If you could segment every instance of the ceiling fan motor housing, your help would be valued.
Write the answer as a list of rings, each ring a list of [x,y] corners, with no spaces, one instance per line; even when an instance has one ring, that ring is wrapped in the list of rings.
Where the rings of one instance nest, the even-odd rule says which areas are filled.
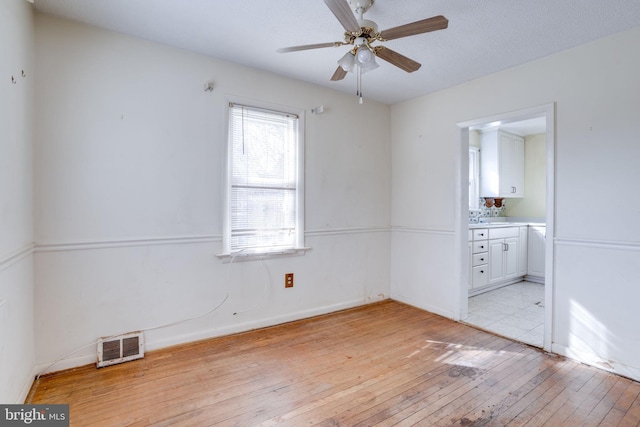
[[[354,11],[358,14],[362,14],[366,12],[373,4],[375,0],[348,0],[349,4]]]
[[[373,30],[373,32],[377,33],[378,31],[378,26],[374,21],[363,19],[358,19],[358,24],[359,24],[361,28],[369,28]]]

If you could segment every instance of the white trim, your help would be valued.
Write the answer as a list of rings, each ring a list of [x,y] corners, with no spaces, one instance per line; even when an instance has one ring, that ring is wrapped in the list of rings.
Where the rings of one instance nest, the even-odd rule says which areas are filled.
[[[309,247],[304,247],[300,248],[294,248],[278,250],[267,252],[249,252],[239,251],[232,253],[226,253],[216,254],[216,256],[224,262],[222,263],[235,263],[241,261],[268,260],[278,258],[304,255],[307,251],[313,249]]]
[[[298,133],[297,155],[296,200],[296,249],[304,249],[305,227],[304,219],[305,193],[305,139],[306,110],[303,108],[273,103],[229,94],[225,94],[225,101],[227,105],[225,109],[225,142],[223,180],[223,233],[222,237],[223,251],[223,257],[231,253],[230,243],[231,231],[229,223],[230,219],[230,182],[231,160],[229,138],[229,104],[236,104],[294,115],[297,117]]]
[[[246,322],[217,328],[213,328],[185,334],[175,335],[157,339],[146,338],[145,351],[153,351],[172,346],[225,336],[234,334],[305,319],[317,316],[366,305],[389,299],[387,295],[382,294],[375,301],[371,298],[364,301],[360,299],[348,301],[300,311],[266,319]],[[39,374],[44,374],[96,363],[97,358],[96,354],[92,353],[64,359],[57,361],[52,365],[53,361],[39,363],[33,370],[32,379]]]
[[[580,239],[576,239],[556,238],[554,242],[556,246],[568,246],[589,248],[593,248],[615,250],[636,251],[640,251],[640,243],[613,241],[600,240]]]
[[[468,295],[471,285],[468,272],[470,271],[468,247],[469,199],[468,189],[469,151],[469,127],[461,127],[457,133],[458,139],[454,145],[454,159],[460,159],[454,162],[455,168],[454,174],[455,178],[454,219],[454,258],[461,262],[454,262],[453,276],[454,284],[452,291],[453,301],[452,308],[453,312],[452,319],[459,322],[468,316]]]
[[[143,237],[128,239],[98,240],[88,241],[54,242],[46,242],[33,244],[12,253],[0,260],[0,270],[4,267],[6,263],[13,262],[33,252],[44,252],[75,251],[96,249],[119,248],[143,246],[189,244],[216,243],[222,243],[222,235],[216,234],[209,235],[166,237]],[[382,233],[391,231],[390,227],[383,226],[379,227],[345,228],[340,228],[321,230],[312,230],[304,231],[305,237],[320,237],[336,235],[343,235],[377,233]],[[307,250],[312,249],[309,247],[301,247],[292,250]],[[427,230],[412,230],[419,232],[438,232]],[[451,232],[443,232],[448,234]]]
[[[544,112],[546,120],[546,208],[545,216],[546,232],[545,257],[545,275],[544,279],[545,285],[545,322],[543,342],[543,349],[549,352],[552,350],[553,338],[553,326],[555,262],[555,248],[554,244],[555,232],[555,208],[556,204],[555,193],[555,187],[556,165],[555,158],[556,136],[556,109],[555,102],[544,106]]]
[[[34,379],[39,375],[39,371],[37,366],[32,366],[30,374],[26,377],[21,389],[18,394],[17,398],[14,404],[20,404],[31,403],[27,399],[31,398],[30,394],[31,390],[34,385]]]
[[[90,364],[95,366],[97,359],[97,355],[94,353],[79,356],[71,357],[56,361],[52,361],[36,364],[33,370],[32,383],[34,378],[50,373],[57,372]],[[90,348],[95,350],[95,346]]]
[[[434,314],[442,316],[449,319],[454,319],[454,312],[447,310],[443,310],[441,306],[436,306],[428,304],[416,304],[416,300],[414,299],[407,298],[402,295],[391,292],[393,293],[389,296],[392,300],[404,303],[404,304],[424,310]]]
[[[15,263],[32,254],[34,250],[34,244],[31,243],[23,247],[15,250],[11,252],[0,258],[0,271],[4,270]]]
[[[495,122],[509,123],[537,117],[546,117],[546,217],[547,235],[545,251],[545,315],[544,350],[551,351],[553,324],[553,296],[554,262],[555,184],[555,146],[556,132],[555,128],[556,114],[556,107],[554,102],[515,111],[484,117],[457,123],[459,129],[456,147],[457,155],[456,201],[456,251],[459,267],[468,266],[468,257],[465,250],[466,246],[466,231],[468,227],[468,212],[459,212],[460,206],[467,206],[468,196],[467,184],[462,190],[463,182],[467,182],[462,175],[468,173],[459,166],[469,161],[467,154],[469,139],[468,128]],[[462,278],[465,273],[461,270],[456,270],[459,286],[456,287],[456,300],[453,305],[458,317],[467,314],[467,296],[463,288],[467,281]]]
[[[76,251],[81,250],[130,247],[142,246],[165,245],[188,244],[197,244],[217,242],[221,242],[222,238],[218,235],[204,235],[202,236],[187,236],[171,237],[143,238],[112,240],[68,242],[46,243],[36,243],[34,251],[38,252]]]
[[[244,332],[272,326],[280,325],[288,322],[297,321],[343,310],[358,307],[377,302],[389,299],[387,295],[383,295],[375,301],[370,300],[364,301],[360,299],[348,301],[300,311],[266,319],[251,321],[228,326],[190,333],[162,339],[147,342],[146,347],[148,351],[155,350],[175,345],[230,335],[236,333]]]
[[[474,189],[475,197],[472,198],[472,201],[469,207],[469,210],[480,210],[479,201],[479,197],[480,192],[479,188],[480,176],[479,170],[480,164],[480,148],[473,146],[469,146],[469,155],[471,158],[471,153],[473,153],[474,173]],[[470,165],[469,166],[467,169],[469,169]]]
[[[540,276],[536,276],[526,275],[524,277],[524,281],[540,284],[544,285],[545,284],[544,277]]]
[[[636,367],[624,364],[604,358],[599,357],[598,355],[590,352],[577,351],[568,347],[555,343],[552,346],[551,351],[571,359],[600,369],[612,373],[629,378],[635,381],[640,381],[640,370]]]
[[[398,226],[394,226],[390,229],[394,232],[397,232],[419,234],[429,234],[446,235],[453,236],[457,233],[455,231],[445,230],[439,230],[427,228],[419,228]],[[466,235],[465,238],[466,241]]]
[[[381,227],[373,226],[375,227],[345,228],[339,228],[320,230],[309,230],[305,231],[305,237],[312,237],[323,236],[338,235],[361,234],[387,232],[391,231],[391,228],[386,226],[379,226]]]
[[[514,278],[507,281],[479,288],[471,289],[468,293],[467,298],[485,293],[491,291],[504,287],[512,285],[516,283],[522,282],[523,280],[527,280],[525,276],[519,276]]]

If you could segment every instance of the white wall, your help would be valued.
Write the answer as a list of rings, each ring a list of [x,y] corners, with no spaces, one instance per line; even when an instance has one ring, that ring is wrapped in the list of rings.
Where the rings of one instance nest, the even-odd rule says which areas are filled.
[[[547,238],[554,238],[555,256],[552,350],[640,380],[640,342],[637,334],[640,266],[640,198],[638,194],[640,147],[637,140],[640,133],[640,79],[640,26],[631,30],[427,96],[395,105],[391,109],[392,146],[392,297],[453,317],[456,313],[455,288],[459,286],[461,249],[456,243],[457,222],[456,167],[462,159],[457,123],[556,102],[555,230],[548,230]]]
[[[22,403],[31,385],[34,359],[33,309],[33,283],[32,172],[32,91],[35,71],[33,67],[33,20],[31,6],[23,0],[5,0],[0,3],[0,104],[0,403]],[[17,83],[10,82],[12,75]],[[23,69],[26,77],[21,77]]]
[[[146,333],[148,349],[272,324],[389,298],[390,153],[389,106],[367,100],[359,107],[356,98],[278,76],[107,31],[36,14],[36,57],[38,65],[35,149],[36,227],[36,299],[37,362],[41,368],[71,351],[82,348],[50,369],[54,370],[95,361],[95,346],[83,347],[102,336],[158,326],[206,312],[229,296],[220,309],[199,319]],[[214,255],[221,252],[222,216],[222,183],[225,147],[227,94],[306,110],[306,245],[313,248],[304,256],[224,264]],[[295,288],[284,289],[284,273],[295,273]],[[215,85],[214,93],[205,93],[202,85],[211,80]],[[324,115],[312,115],[309,109],[324,104]]]

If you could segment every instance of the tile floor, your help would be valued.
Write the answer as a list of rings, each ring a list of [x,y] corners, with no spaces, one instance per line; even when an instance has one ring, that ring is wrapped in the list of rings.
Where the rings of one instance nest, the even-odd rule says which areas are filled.
[[[544,330],[544,285],[531,282],[524,281],[468,298],[468,317],[463,321],[479,328],[497,333],[497,334],[536,346],[542,347]]]

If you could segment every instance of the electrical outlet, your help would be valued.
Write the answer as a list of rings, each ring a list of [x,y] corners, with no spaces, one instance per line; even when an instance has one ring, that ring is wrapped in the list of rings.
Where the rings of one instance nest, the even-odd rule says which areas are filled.
[[[294,274],[292,273],[286,273],[285,276],[285,288],[292,288],[294,285]]]

